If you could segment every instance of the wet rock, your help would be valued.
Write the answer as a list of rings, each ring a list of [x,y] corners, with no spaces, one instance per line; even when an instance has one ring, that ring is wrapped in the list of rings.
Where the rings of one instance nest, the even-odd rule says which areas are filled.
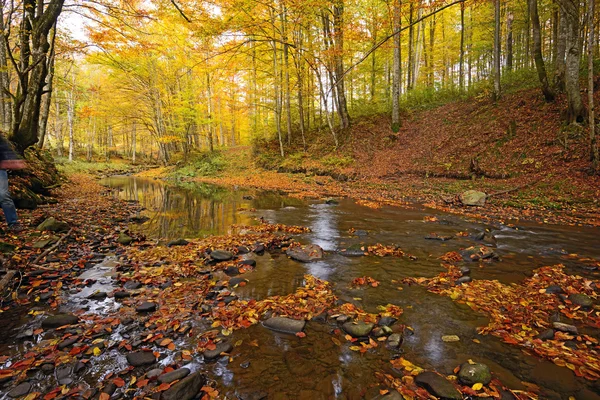
[[[424,238],[428,240],[432,240],[445,241],[451,240],[453,237],[454,236],[444,235],[439,235],[436,233],[431,233],[433,234],[426,235]]]
[[[120,244],[124,245],[128,245],[132,243],[133,242],[133,238],[130,236],[122,232],[118,234],[117,241]]]
[[[111,396],[116,392],[117,388],[116,384],[112,382],[111,382],[107,384],[106,384],[102,390],[102,393],[109,394],[107,395]]]
[[[174,283],[170,280],[167,281],[163,283],[158,287],[161,289],[165,289],[172,286],[173,284]]]
[[[220,250],[219,249],[211,251],[210,255],[213,260],[218,261],[226,261],[230,260],[234,257],[233,253],[230,252],[225,250]]]
[[[325,199],[325,204],[331,205],[335,205],[339,204],[339,201],[333,198],[327,198],[329,199]]]
[[[134,290],[138,289],[142,287],[142,285],[141,283],[136,281],[131,280],[129,281],[128,281],[123,285],[124,289],[130,290]]]
[[[248,247],[244,246],[238,246],[237,248],[238,254],[246,254],[250,252],[250,249]]]
[[[460,285],[464,283],[468,283],[472,281],[472,278],[469,276],[463,276],[459,278],[455,281],[456,286],[457,285]]]
[[[40,368],[42,372],[46,375],[52,374],[56,366],[52,363],[43,363]]]
[[[351,321],[351,317],[346,315],[341,315],[336,318],[336,322],[339,324],[343,324],[347,322]]]
[[[187,240],[180,238],[181,239],[173,240],[167,243],[167,247],[180,246],[185,246],[190,243]]]
[[[323,250],[320,246],[312,244],[307,245],[290,247],[286,251],[287,256],[294,260],[302,262],[309,262],[323,258]]]
[[[62,350],[72,345],[78,341],[78,337],[71,337],[64,340],[58,344],[58,349]]]
[[[237,296],[225,296],[222,301],[226,304],[228,304],[237,299]]]
[[[548,329],[538,335],[537,338],[543,340],[550,340],[554,339],[554,337],[555,331],[552,329]]]
[[[180,368],[170,372],[164,374],[159,376],[158,379],[159,383],[170,383],[176,380],[179,380],[184,378],[188,375],[189,375],[191,371],[187,368],[183,367],[185,368]]]
[[[135,367],[154,364],[157,361],[153,353],[148,351],[138,351],[136,352],[130,353],[126,355],[127,360],[129,364]]]
[[[18,398],[24,396],[29,393],[33,385],[29,382],[23,382],[8,392],[8,396],[12,398]]]
[[[37,228],[37,230],[42,231],[65,232],[67,232],[70,228],[69,224],[58,220],[51,216],[41,223]]]
[[[86,368],[86,364],[81,361],[77,361],[79,362],[76,362],[73,368],[73,373],[77,374],[84,370]]]
[[[462,276],[469,275],[471,272],[470,268],[466,266],[461,266],[459,269],[460,272]]]
[[[577,343],[571,340],[569,340],[564,342],[564,346],[566,347],[574,350],[577,349]]]
[[[353,233],[353,235],[361,237],[368,236],[368,231],[364,230],[355,230]]]
[[[20,340],[24,340],[32,338],[34,335],[34,333],[32,328],[28,328],[17,335],[16,339]]]
[[[273,317],[263,322],[263,325],[269,329],[279,332],[294,334],[300,332],[304,329],[305,324],[305,320],[296,320],[288,318],[282,317]]]
[[[121,290],[123,291],[117,291],[113,293],[114,298],[116,299],[120,299],[127,298],[131,296],[131,293],[127,291]]]
[[[224,271],[226,275],[231,276],[236,276],[240,274],[239,268],[235,266],[228,266]]]
[[[560,286],[556,285],[550,285],[545,289],[545,293],[550,294],[563,294],[564,292],[562,288]]]
[[[40,301],[46,301],[53,297],[54,293],[52,292],[44,292],[46,293],[41,293],[39,297]]]
[[[343,330],[347,333],[356,338],[361,337],[367,337],[375,325],[371,323],[367,323],[360,321],[355,323],[353,322],[347,322],[342,325]]]
[[[395,390],[391,390],[390,392],[380,397],[381,400],[404,400],[404,398],[399,392]]]
[[[479,245],[477,246],[472,246],[461,251],[461,254],[465,260],[478,261],[484,259],[497,259],[498,255],[489,248],[485,246]]]
[[[593,301],[590,297],[585,294],[572,294],[568,296],[568,300],[573,304],[577,306],[579,306],[583,308],[589,308],[593,307]]]
[[[106,292],[98,291],[93,293],[89,296],[86,298],[93,300],[103,300],[107,298],[107,294]]]
[[[431,394],[444,400],[461,400],[464,398],[461,394],[448,380],[434,372],[428,371],[421,373],[415,377],[415,383],[419,386],[424,388]]]
[[[136,307],[136,312],[141,313],[152,312],[156,310],[156,303],[150,302],[144,302],[142,303]]]
[[[229,287],[232,287],[238,285],[243,282],[248,282],[246,279],[237,277],[239,278],[231,278],[229,281]]]
[[[228,342],[222,342],[217,344],[216,343],[216,348],[213,350],[206,350],[203,354],[204,358],[206,361],[210,361],[220,357],[221,353],[229,353],[233,348],[233,346]]]
[[[238,265],[243,266],[243,265],[247,265],[252,267],[256,267],[257,264],[255,260],[251,259],[247,259],[239,262]]]
[[[477,241],[483,241],[486,236],[486,232],[484,231],[481,232],[473,233],[469,235],[470,238]]]
[[[240,367],[244,369],[250,368],[249,367],[251,363],[249,362],[251,361],[246,361],[241,363],[240,362]]]
[[[393,332],[391,328],[388,326],[377,326],[371,331],[371,335],[376,338],[377,338],[389,335]]]
[[[578,330],[575,326],[559,322],[553,322],[553,327],[557,330],[573,334],[578,334]]]
[[[477,383],[481,383],[486,386],[491,380],[492,378],[490,370],[488,366],[484,364],[478,363],[471,364],[469,363],[462,364],[459,372],[458,377],[461,382],[466,385],[471,386]]]
[[[381,317],[378,323],[379,326],[391,326],[398,321],[397,320],[397,319],[393,317],[389,316],[385,316]]]
[[[158,368],[150,370],[146,374],[146,378],[150,379],[155,378],[156,378],[162,374],[163,370],[159,368]]]
[[[389,336],[387,341],[386,344],[388,348],[394,350],[399,349],[403,341],[403,336],[399,333],[394,333]]]
[[[57,328],[62,326],[75,324],[78,323],[79,319],[77,316],[69,314],[59,314],[47,317],[42,323],[42,328],[46,329]]]
[[[256,244],[252,251],[253,252],[256,254],[260,255],[264,253],[265,251],[265,246],[262,244]]]
[[[366,249],[367,249],[366,245],[360,244],[354,244],[352,245],[340,250],[339,253],[344,256],[349,257],[357,257],[364,256],[366,253]]]
[[[68,385],[72,383],[73,383],[74,379],[71,377],[73,369],[71,365],[62,365],[57,368],[56,369],[56,378],[59,384],[62,385]]]
[[[462,204],[468,206],[484,206],[487,197],[486,193],[478,191],[473,190],[469,190],[464,192],[459,195],[459,199]]]

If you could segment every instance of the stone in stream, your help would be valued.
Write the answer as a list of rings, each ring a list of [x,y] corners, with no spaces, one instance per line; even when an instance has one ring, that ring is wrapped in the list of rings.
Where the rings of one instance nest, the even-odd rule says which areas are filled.
[[[467,276],[463,276],[457,279],[455,282],[456,285],[460,285],[464,283],[468,283],[472,281],[472,279],[470,276],[466,275]]]
[[[138,289],[142,287],[142,285],[141,283],[136,281],[131,280],[129,281],[128,281],[123,285],[124,289],[130,290],[134,290]]]
[[[96,300],[102,300],[106,299],[107,295],[107,293],[102,291],[96,291],[87,297],[87,299]]]
[[[397,322],[397,319],[393,317],[389,316],[384,316],[382,317],[381,317],[378,323],[379,326],[390,326]]]
[[[337,199],[331,198],[327,198],[329,199],[325,199],[325,204],[331,205],[335,205],[339,204],[339,201]]]
[[[0,253],[4,253],[5,254],[13,252],[16,248],[17,246],[13,244],[5,242],[1,242],[0,240]]]
[[[47,363],[42,364],[40,368],[41,370],[45,375],[49,375],[50,374],[54,371],[55,367],[54,363],[47,362]]]
[[[230,260],[234,257],[233,253],[230,252],[225,250],[220,250],[219,249],[211,251],[210,256],[213,260],[218,261],[226,261]]]
[[[465,260],[478,261],[484,259],[497,259],[498,255],[494,251],[487,247],[482,245],[472,246],[465,249],[460,252]]]
[[[23,382],[8,392],[8,396],[12,398],[17,398],[22,397],[29,393],[33,385],[29,382]]]
[[[196,396],[200,391],[202,387],[206,384],[206,377],[199,372],[190,375],[180,381],[162,393],[161,400],[190,400],[196,397]]]
[[[298,261],[307,263],[316,260],[323,259],[323,250],[320,246],[312,244],[308,245],[300,246],[295,246],[291,247],[286,250],[286,254],[292,259]]]
[[[285,333],[295,334],[302,331],[305,326],[305,320],[297,320],[284,317],[273,317],[263,322],[264,326],[274,331]]]
[[[553,322],[553,327],[557,330],[573,334],[578,334],[578,330],[575,326],[559,322]]]
[[[246,254],[250,252],[250,249],[248,247],[244,246],[238,246],[237,248],[238,254]]]
[[[487,197],[486,193],[479,191],[471,190],[467,190],[459,195],[459,199],[462,204],[468,206],[484,206]]]
[[[150,379],[155,378],[156,378],[162,374],[163,370],[161,368],[157,368],[151,370],[146,373],[146,378]]]
[[[216,348],[213,350],[206,350],[203,354],[204,358],[206,361],[210,361],[220,357],[221,353],[229,353],[233,348],[233,346],[228,342],[222,342],[217,344],[216,343]]]
[[[74,379],[72,378],[72,374],[73,370],[72,365],[66,364],[67,365],[62,365],[56,368],[56,378],[58,382],[59,385],[68,385],[72,383],[73,383]]]
[[[113,295],[115,299],[120,299],[127,298],[131,296],[131,293],[127,291],[123,290],[118,290],[113,293]]]
[[[554,337],[555,331],[552,329],[548,329],[538,335],[537,338],[541,340],[550,340],[554,339]]]
[[[102,393],[108,394],[109,397],[113,395],[116,392],[117,388],[116,384],[112,382],[110,382],[102,389]]]
[[[403,336],[399,333],[394,333],[389,336],[386,344],[389,349],[395,350],[399,349],[403,341]]]
[[[258,255],[262,255],[265,251],[266,250],[264,244],[258,243],[257,243],[251,251]]]
[[[545,293],[548,294],[563,294],[564,292],[562,288],[560,286],[556,285],[550,285],[545,289]]]
[[[383,325],[385,326],[378,326],[374,328],[371,332],[371,335],[376,338],[387,336],[393,333],[392,329],[388,326]]]
[[[118,243],[124,245],[128,245],[132,243],[133,242],[133,238],[130,236],[122,232],[120,233],[119,234],[117,240]]]
[[[431,240],[446,241],[450,240],[454,237],[453,236],[447,235],[439,235],[436,233],[431,233],[433,234],[426,235],[424,238],[428,240]]]
[[[460,271],[462,276],[469,275],[471,272],[470,268],[466,266],[461,266],[460,268],[459,266],[459,271]]]
[[[188,375],[189,375],[191,371],[187,368],[183,367],[167,373],[163,374],[158,377],[158,382],[162,384],[163,383],[170,383],[176,380],[179,380],[184,378]]]
[[[248,282],[246,279],[237,277],[235,278],[231,278],[229,281],[229,287],[232,287],[244,282]]]
[[[182,238],[175,240],[173,240],[167,243],[167,247],[180,246],[185,246],[190,243],[186,240]]]
[[[458,375],[459,380],[465,385],[472,386],[477,383],[485,385],[489,384],[492,378],[490,370],[488,366],[484,364],[478,363],[470,364],[472,363],[465,363],[461,365]]]
[[[69,314],[56,314],[58,315],[53,315],[46,318],[42,323],[42,328],[46,329],[57,328],[62,326],[75,324],[78,323],[79,319],[77,316]]]
[[[421,373],[415,377],[415,383],[419,386],[424,388],[431,394],[443,400],[462,400],[463,398],[462,394],[445,378],[431,371],[427,371]]]
[[[356,257],[365,256],[367,253],[367,246],[362,244],[353,244],[339,251],[340,254],[347,257]]]
[[[59,221],[53,217],[49,217],[38,226],[36,230],[43,231],[66,232],[70,229],[70,225],[65,222]]]
[[[32,328],[28,328],[17,335],[16,339],[20,340],[24,340],[32,338],[34,336],[34,332]]]
[[[342,325],[343,330],[347,333],[356,338],[360,337],[364,337],[368,336],[372,329],[373,329],[374,325],[373,323],[366,323],[362,321],[355,322],[347,322]]]
[[[240,274],[239,268],[235,266],[228,266],[224,271],[225,274],[229,276],[236,276]]]
[[[144,302],[142,303],[136,307],[136,312],[141,313],[152,312],[156,310],[156,303],[150,302]]]
[[[247,259],[239,262],[238,265],[242,266],[247,265],[253,267],[253,268],[256,267],[257,264],[255,260],[251,259]]]
[[[79,338],[76,336],[72,337],[71,337],[64,340],[58,344],[58,349],[62,350],[72,345],[77,342]]]
[[[129,364],[135,367],[154,364],[157,361],[153,353],[148,351],[138,351],[136,352],[130,353],[126,355],[127,360]]]
[[[579,306],[583,308],[589,308],[593,307],[593,300],[588,296],[585,294],[579,293],[577,294],[572,294],[568,296],[568,300],[573,304],[577,306]]]

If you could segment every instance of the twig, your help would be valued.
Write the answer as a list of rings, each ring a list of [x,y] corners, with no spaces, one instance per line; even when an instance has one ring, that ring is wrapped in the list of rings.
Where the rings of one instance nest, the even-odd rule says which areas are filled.
[[[16,270],[8,270],[5,275],[0,282],[0,294],[4,292],[5,289],[16,274]]]
[[[70,235],[73,230],[73,228],[71,228],[68,232],[61,237],[55,244],[46,250],[32,261],[30,264],[35,264],[41,259],[46,256],[57,248],[64,239]]]
[[[487,198],[489,198],[493,196],[497,196],[505,194],[519,190],[536,184],[538,182],[534,181],[523,185],[510,189],[497,192],[489,194],[486,195]]]

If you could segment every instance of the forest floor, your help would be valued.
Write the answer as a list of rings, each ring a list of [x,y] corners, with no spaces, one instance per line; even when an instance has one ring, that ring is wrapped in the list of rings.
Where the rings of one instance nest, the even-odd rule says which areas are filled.
[[[552,104],[545,103],[537,90],[525,90],[506,95],[495,105],[487,99],[470,99],[404,115],[403,126],[398,134],[391,134],[388,116],[371,117],[355,121],[343,144],[335,152],[323,132],[318,140],[305,152],[300,149],[282,159],[277,157],[277,143],[263,143],[260,152],[242,146],[223,151],[228,167],[213,176],[202,176],[183,178],[204,182],[283,191],[300,197],[351,197],[376,207],[382,204],[399,205],[416,202],[437,209],[504,221],[517,220],[533,220],[546,223],[599,225],[600,176],[589,174],[586,127],[565,128],[561,126],[560,110],[564,108],[563,98]],[[485,207],[462,207],[457,197],[460,193],[470,189],[482,191],[489,195]],[[175,169],[146,170],[142,175],[159,177],[171,174]],[[470,168],[473,159],[479,170],[474,175]]]

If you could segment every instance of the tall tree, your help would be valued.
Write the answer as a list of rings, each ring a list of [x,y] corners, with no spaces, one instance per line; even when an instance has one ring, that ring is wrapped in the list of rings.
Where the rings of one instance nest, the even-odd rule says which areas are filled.
[[[393,5],[392,9],[393,15],[393,22],[392,26],[393,32],[398,32],[393,39],[393,69],[392,100],[392,131],[397,132],[401,128],[400,113],[401,77],[402,77],[401,60],[401,35],[400,31],[401,27],[401,0],[393,0]]]
[[[501,93],[500,77],[501,79],[501,56],[500,33],[500,0],[494,0],[494,16],[495,20],[494,37],[494,52],[493,61],[494,69],[493,67],[494,90],[493,94],[494,100],[499,100]]]
[[[543,57],[542,52],[542,48],[539,16],[538,11],[538,0],[528,0],[529,13],[531,17],[531,21],[533,30],[533,52],[535,64],[539,80],[541,85],[541,89],[546,101],[550,102],[554,100],[555,95],[549,84]]]
[[[599,156],[596,135],[595,113],[594,96],[594,66],[593,61],[595,42],[594,12],[595,10],[595,0],[588,0],[588,44],[587,48],[588,68],[588,107],[590,146],[590,157],[593,171],[598,173]]]

